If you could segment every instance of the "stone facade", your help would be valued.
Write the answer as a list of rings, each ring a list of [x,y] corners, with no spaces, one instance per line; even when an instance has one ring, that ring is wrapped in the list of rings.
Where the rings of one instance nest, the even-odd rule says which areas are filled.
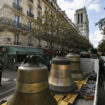
[[[37,40],[36,39],[32,39],[34,40],[28,38],[27,35],[28,30],[32,27],[32,20],[37,18],[38,17],[42,14],[43,14],[45,10],[50,10],[55,12],[58,8],[59,9],[58,5],[56,4],[56,0],[55,1],[51,0],[0,0],[0,44],[3,45],[8,45],[25,46],[31,46],[38,47],[39,44]],[[44,48],[47,46],[47,42],[43,41],[41,41],[41,47]]]
[[[82,34],[85,38],[89,40],[89,22],[87,12],[85,6],[84,8],[77,10],[76,11],[74,16],[75,20],[74,19],[75,24],[79,30],[80,34]]]

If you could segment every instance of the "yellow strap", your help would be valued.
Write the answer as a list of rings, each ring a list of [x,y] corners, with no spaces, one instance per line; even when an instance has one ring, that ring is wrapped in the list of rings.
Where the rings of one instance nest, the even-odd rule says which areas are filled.
[[[7,101],[6,103],[1,104],[3,105],[7,105]]]

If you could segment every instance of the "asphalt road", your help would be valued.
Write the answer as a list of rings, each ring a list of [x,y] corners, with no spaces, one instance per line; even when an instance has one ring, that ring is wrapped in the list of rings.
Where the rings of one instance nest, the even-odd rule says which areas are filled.
[[[5,101],[5,97],[7,97],[14,93],[14,92],[16,88],[16,81],[17,75],[17,71],[4,70],[2,80],[2,86],[0,86],[0,100],[4,99]]]
[[[15,83],[8,83],[10,84],[6,83],[8,84],[3,84],[2,89],[0,89],[0,100],[2,100],[4,98],[9,96],[14,93],[15,89]],[[7,87],[8,87],[8,88],[7,89]]]

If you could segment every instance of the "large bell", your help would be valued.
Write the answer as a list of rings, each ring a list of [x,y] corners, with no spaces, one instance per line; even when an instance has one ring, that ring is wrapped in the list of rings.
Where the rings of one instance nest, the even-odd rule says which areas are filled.
[[[15,94],[14,94],[12,99],[9,101],[8,101],[7,105],[57,105],[55,100],[51,94],[48,87],[48,71],[46,67],[39,63],[37,63],[38,61],[36,56],[33,56],[29,62],[31,63],[27,63],[22,66],[21,65],[18,69],[18,76],[16,86],[16,90]]]
[[[56,93],[64,93],[64,94],[66,93],[73,92],[77,87],[75,83],[73,81],[71,77],[70,66],[70,59],[69,61],[66,57],[62,56],[58,56],[52,59],[52,61],[51,70],[49,76],[49,80],[48,78],[49,82],[49,86],[50,90]]]
[[[80,69],[80,56],[76,54],[70,54],[72,53],[68,54],[66,57],[71,61],[70,67],[71,65],[71,73],[72,71],[71,75],[74,80],[81,80],[85,78],[83,77],[85,77]]]

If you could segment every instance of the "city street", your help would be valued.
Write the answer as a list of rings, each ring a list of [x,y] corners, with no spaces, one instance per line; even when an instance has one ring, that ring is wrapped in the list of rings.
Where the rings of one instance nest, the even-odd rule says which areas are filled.
[[[5,98],[9,96],[14,92],[16,85],[16,83],[17,71],[5,70],[3,71],[2,82],[2,86],[0,88],[0,100],[2,100],[3,98],[7,99]]]
[[[0,105],[1,105],[7,101],[7,105],[70,105],[94,105],[105,105],[105,68],[105,0],[0,0]],[[12,96],[13,96],[12,100],[8,101]],[[17,72],[18,73],[18,80],[17,77]]]

